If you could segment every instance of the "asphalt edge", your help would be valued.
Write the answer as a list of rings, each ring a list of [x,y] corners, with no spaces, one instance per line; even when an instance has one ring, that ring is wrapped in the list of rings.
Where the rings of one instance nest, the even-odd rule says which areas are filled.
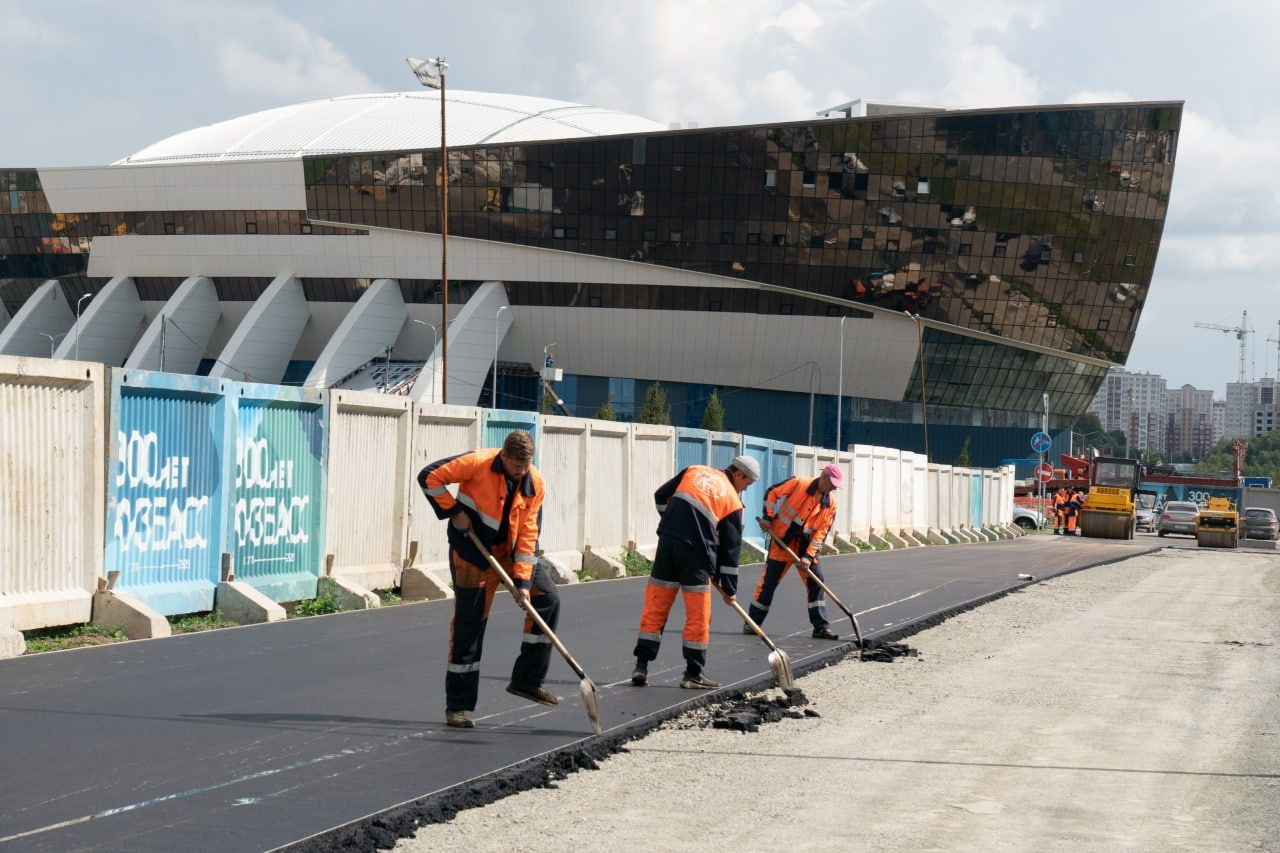
[[[271,850],[292,853],[325,853],[338,850],[351,853],[391,849],[399,839],[413,836],[421,826],[450,821],[461,811],[485,806],[523,791],[549,787],[577,771],[599,769],[599,761],[625,750],[626,743],[642,738],[661,725],[697,709],[775,686],[774,676],[769,673],[690,699],[627,724],[617,730],[582,740],[403,803]],[[1165,546],[1157,545],[1141,551],[1114,556],[1033,578],[879,632],[870,632],[863,640],[877,645],[896,642],[939,625],[952,618],[1040,583],[1161,551]],[[793,664],[793,672],[799,677],[840,663],[858,651],[856,642],[849,641],[832,647]]]

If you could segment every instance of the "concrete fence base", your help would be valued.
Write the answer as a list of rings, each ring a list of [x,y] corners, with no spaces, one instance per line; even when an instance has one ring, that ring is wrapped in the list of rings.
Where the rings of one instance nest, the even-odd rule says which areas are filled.
[[[448,564],[441,563],[424,566],[411,566],[403,569],[401,579],[401,598],[406,601],[443,600],[454,598]]]
[[[914,530],[903,530],[903,538],[916,545],[921,547],[925,547],[931,544],[926,535]]]
[[[230,580],[219,583],[215,592],[214,609],[225,616],[228,620],[241,624],[249,624],[282,621],[288,618],[284,608],[264,595],[253,587],[241,581]]]
[[[874,548],[886,550],[904,546],[897,545],[873,531],[868,534],[868,540]]]
[[[838,533],[832,535],[832,539],[835,543],[838,551],[843,551],[852,552],[856,550],[856,545],[852,540]]]
[[[94,593],[90,623],[105,628],[120,628],[129,639],[142,639],[171,636],[170,624],[165,617],[140,601],[105,587],[106,581],[101,581],[105,586]]]
[[[539,559],[544,569],[556,584],[560,585],[580,583],[578,572],[583,568],[583,554],[573,550],[553,553],[543,553]]]
[[[764,562],[767,556],[766,552],[752,543],[744,540],[741,544],[740,557],[740,562],[745,563],[757,563]]]
[[[890,544],[892,548],[899,549],[911,547],[913,546],[898,535],[888,531],[884,531],[882,535],[882,539]]]
[[[626,577],[627,573],[623,558],[626,550],[622,548],[594,548],[588,547],[583,554],[582,561],[583,569],[592,573],[599,579],[614,579]]]
[[[21,632],[9,627],[0,627],[0,659],[20,656],[25,653],[25,643],[24,636]]]
[[[927,534],[929,544],[934,545],[943,545],[950,544],[946,538],[937,530],[930,529]]]
[[[367,589],[349,578],[340,576],[321,578],[318,585],[318,594],[332,594],[340,606],[345,610],[360,610],[377,608],[381,606],[381,600],[377,594]]]

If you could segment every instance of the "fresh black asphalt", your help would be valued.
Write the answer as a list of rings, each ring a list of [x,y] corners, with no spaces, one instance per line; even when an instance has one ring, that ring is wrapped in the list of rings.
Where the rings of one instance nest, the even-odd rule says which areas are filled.
[[[566,699],[557,709],[528,703],[503,692],[518,645],[522,620],[506,596],[499,597],[486,636],[477,729],[464,732],[443,727],[443,683],[451,602],[434,602],[0,660],[0,850],[265,850],[284,845],[580,741],[592,734],[577,695],[577,679],[556,656],[548,685]],[[1039,579],[1155,549],[1156,542],[1124,543],[1036,536],[1013,541],[824,558],[829,586],[860,614],[864,634],[873,637],[1024,584],[1019,572]],[[681,607],[677,604],[648,688],[633,688],[628,681],[645,580],[640,578],[562,587],[562,637],[600,688],[606,735],[699,695],[679,688]],[[742,635],[734,614],[716,600],[707,674],[727,684],[752,682],[769,672],[760,641]],[[798,666],[830,650],[832,643],[810,639],[801,583],[787,577],[779,589],[766,627]],[[742,599],[753,590],[759,569],[745,569]],[[848,621],[840,618],[832,627],[847,636]]]

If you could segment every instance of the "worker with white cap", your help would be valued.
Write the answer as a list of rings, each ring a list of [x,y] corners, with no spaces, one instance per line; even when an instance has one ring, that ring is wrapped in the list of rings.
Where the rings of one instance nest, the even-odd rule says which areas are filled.
[[[802,560],[796,568],[807,589],[808,611],[814,638],[834,640],[839,638],[829,627],[823,590],[810,576],[826,581],[818,562],[819,554],[836,514],[835,490],[843,485],[843,471],[837,464],[827,464],[817,478],[792,477],[769,488],[766,494],[760,525],[766,536],[771,532]],[[791,560],[786,551],[770,538],[768,558],[749,610],[752,620],[761,625],[768,614],[776,588],[791,566]]]
[[[661,519],[657,530],[658,543],[652,572],[646,590],[635,654],[636,664],[631,683],[641,687],[647,683],[648,663],[658,657],[661,635],[678,591],[682,593],[686,614],[683,636],[684,673],[680,687],[691,689],[715,689],[721,685],[703,675],[709,639],[711,608],[710,587],[713,583],[727,603],[736,596],[743,518],[742,492],[760,478],[758,461],[744,455],[736,457],[725,470],[699,465],[686,467],[654,493]]]

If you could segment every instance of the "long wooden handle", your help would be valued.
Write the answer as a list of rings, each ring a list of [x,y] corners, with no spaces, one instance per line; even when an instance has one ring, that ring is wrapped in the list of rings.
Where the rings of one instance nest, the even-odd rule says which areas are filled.
[[[850,619],[856,621],[854,614],[825,583],[815,572],[809,570],[808,575],[819,587],[827,597],[831,599]],[[802,561],[771,529],[767,531],[772,541],[785,551],[788,557],[799,569]],[[757,517],[758,522],[763,522],[762,517]]]
[[[550,640],[566,661],[580,678],[586,679],[587,675],[557,636],[533,607],[531,600],[525,600],[517,595],[517,588],[510,576],[497,560],[480,541],[473,530],[469,528],[466,533],[473,544],[497,574],[499,579],[534,622]]]
[[[744,608],[737,602],[736,597],[731,597],[727,601],[744,622],[762,640],[768,645],[771,650],[778,651],[776,646],[759,625],[752,620]],[[723,595],[725,595],[720,586],[712,581],[712,586]]]

